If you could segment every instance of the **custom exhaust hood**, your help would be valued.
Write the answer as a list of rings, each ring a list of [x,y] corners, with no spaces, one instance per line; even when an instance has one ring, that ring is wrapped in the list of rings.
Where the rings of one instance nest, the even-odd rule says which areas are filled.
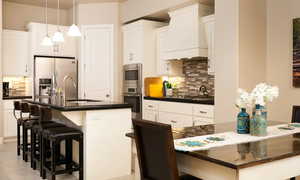
[[[206,37],[204,24],[201,19],[204,16],[208,15],[213,14],[213,7],[197,3],[180,9],[169,12],[169,15],[171,19],[169,24],[166,38],[168,43],[164,53],[163,59],[167,60],[188,58],[199,57],[208,57],[208,46],[206,41]]]

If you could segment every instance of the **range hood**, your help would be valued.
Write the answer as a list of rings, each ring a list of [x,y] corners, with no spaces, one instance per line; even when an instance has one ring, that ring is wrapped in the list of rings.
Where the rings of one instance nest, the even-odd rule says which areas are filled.
[[[162,59],[168,60],[198,57],[208,57],[208,48],[206,40],[205,29],[204,25],[201,19],[202,17],[213,13],[213,7],[197,3],[180,9],[169,12],[169,15],[171,19],[168,29],[167,37],[167,47],[165,48],[165,52]]]

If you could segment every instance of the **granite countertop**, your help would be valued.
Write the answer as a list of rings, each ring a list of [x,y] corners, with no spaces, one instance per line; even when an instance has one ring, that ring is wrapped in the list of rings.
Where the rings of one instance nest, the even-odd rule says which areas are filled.
[[[117,102],[110,102],[95,100],[81,99],[80,101],[74,100],[66,101],[65,105],[62,101],[60,101],[53,97],[49,98],[44,97],[42,98],[35,98],[31,100],[24,100],[22,101],[43,106],[47,106],[53,109],[61,111],[78,111],[91,110],[110,109],[130,108],[133,107],[130,105],[125,103]]]
[[[11,95],[7,96],[3,96],[3,100],[7,100],[22,99],[32,99],[32,96],[26,95]]]
[[[204,98],[198,97],[159,97],[161,98],[155,97],[145,96],[144,99],[147,100],[153,100],[162,101],[175,102],[188,103],[201,104],[210,105],[214,105],[214,97],[202,97]]]
[[[200,159],[205,160],[228,167],[234,169],[240,169],[249,167],[265,163],[296,156],[300,155],[300,133],[298,134],[289,135],[260,141],[238,144],[212,148],[204,151],[186,152],[177,151],[177,153],[181,153],[189,155]],[[236,127],[236,123],[224,123],[220,124],[210,125],[201,126],[189,127],[181,129],[173,129],[173,135],[174,139],[204,135],[225,132],[230,131],[234,131]],[[275,122],[269,121],[268,124],[271,125],[282,124],[282,122]],[[126,136],[131,138],[135,138],[133,133],[127,133]]]

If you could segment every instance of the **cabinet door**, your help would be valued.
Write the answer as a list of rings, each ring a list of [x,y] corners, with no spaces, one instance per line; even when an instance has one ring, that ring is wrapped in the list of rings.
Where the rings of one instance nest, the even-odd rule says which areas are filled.
[[[171,128],[176,128],[191,127],[193,125],[193,121],[192,116],[184,115],[173,113],[159,112],[159,116],[158,121],[162,123],[169,124],[173,127]]]
[[[143,59],[143,34],[142,30],[144,29],[135,27],[133,28],[127,28],[127,29],[123,31],[123,36],[124,58],[124,64],[131,64],[138,63],[142,63]]]
[[[197,126],[204,125],[214,124],[214,120],[211,118],[196,117],[193,117],[193,125]]]
[[[157,111],[145,110],[143,112],[143,118],[144,120],[155,121],[156,122],[158,118],[158,114]]]
[[[214,23],[215,25],[214,19],[214,15],[212,15],[204,18],[203,19],[205,26],[206,37],[208,48],[208,73],[211,75],[213,75],[215,70],[215,65],[214,61],[215,59],[214,46],[215,42],[214,35]]]
[[[3,111],[4,125],[4,137],[13,137],[17,136],[17,122],[13,115],[13,110],[5,110]]]
[[[28,49],[29,41],[28,34],[29,33],[20,31],[4,30],[3,33],[2,49],[3,55],[3,68],[2,66],[3,71],[3,75],[8,76],[27,76],[28,70],[28,64],[27,64],[29,56],[29,47]]]
[[[169,62],[164,59],[164,54],[166,51],[167,37],[168,27],[163,27],[158,29],[157,29],[156,33],[157,51],[157,74],[160,75],[169,75],[169,66],[170,66]]]

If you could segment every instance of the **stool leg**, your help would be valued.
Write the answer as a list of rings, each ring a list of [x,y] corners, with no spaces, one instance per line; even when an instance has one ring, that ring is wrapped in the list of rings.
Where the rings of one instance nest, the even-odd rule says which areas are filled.
[[[66,170],[70,170],[69,173],[70,174],[71,174],[74,172],[70,169],[72,169],[73,157],[73,153],[72,142],[74,142],[70,139],[67,139],[65,143],[66,155],[66,162],[67,160],[66,166]]]
[[[33,168],[34,166],[33,158],[34,160],[33,156],[34,158],[35,145],[34,140],[35,142],[34,134],[32,129],[30,129],[30,137],[31,151],[30,150],[31,156],[30,155],[31,162],[30,160],[31,168]]]
[[[35,171],[36,169],[36,155],[37,157],[36,153],[37,137],[37,133],[32,131],[30,132],[32,132],[31,137],[32,137],[31,140],[31,157],[32,167]]]
[[[83,161],[84,153],[83,140],[83,136],[80,136],[79,141],[79,180],[83,180],[84,178],[84,159]]]
[[[51,148],[51,180],[55,180],[56,178],[55,174],[56,170],[56,160],[57,162],[56,155],[56,151],[57,145],[56,141],[51,141],[51,146],[50,144]]]
[[[26,143],[25,141],[27,137],[26,136],[26,131],[24,126],[22,126],[22,151],[23,159],[25,162],[25,157]]]
[[[41,147],[42,145],[41,153],[40,158],[41,156],[40,160],[41,158],[40,162],[41,168],[40,166],[41,171],[41,175],[44,180],[46,177],[46,170],[44,166],[45,166],[46,158],[46,149],[45,145],[46,147],[45,137],[44,139],[42,135],[41,137],[41,145],[42,143]]]
[[[21,139],[20,134],[20,130],[21,126],[19,122],[17,122],[17,155],[20,156],[20,148],[21,142],[20,144]]]
[[[24,146],[25,147],[23,151],[24,153],[24,161],[27,162],[28,162],[28,130],[26,127],[25,132],[24,143],[25,141]]]

